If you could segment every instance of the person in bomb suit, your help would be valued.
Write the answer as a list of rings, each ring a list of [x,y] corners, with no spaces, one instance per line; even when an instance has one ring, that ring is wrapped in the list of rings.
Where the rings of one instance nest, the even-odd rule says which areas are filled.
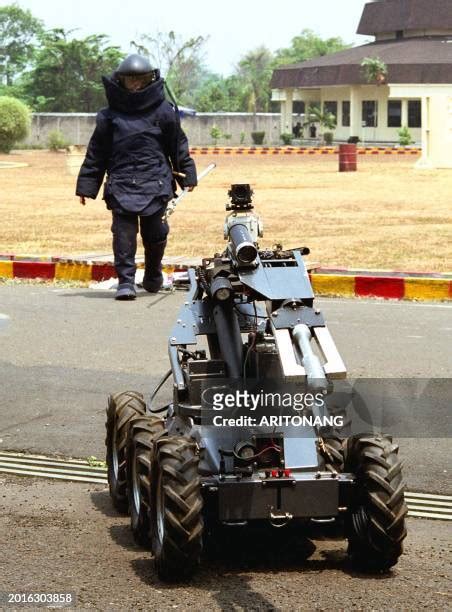
[[[137,236],[139,226],[145,253],[144,289],[155,294],[163,283],[161,264],[166,244],[169,227],[163,217],[168,202],[175,196],[176,182],[184,189],[192,191],[197,184],[196,167],[189,154],[188,141],[181,127],[177,108],[165,100],[164,83],[158,70],[153,68],[147,59],[134,53],[123,60],[111,77],[102,77],[108,105],[97,114],[95,129],[89,142],[86,155],[77,179],[76,194],[84,206],[87,198],[96,198],[105,176],[103,198],[112,213],[113,250],[118,283],[115,299],[130,300],[136,297],[135,283]]]

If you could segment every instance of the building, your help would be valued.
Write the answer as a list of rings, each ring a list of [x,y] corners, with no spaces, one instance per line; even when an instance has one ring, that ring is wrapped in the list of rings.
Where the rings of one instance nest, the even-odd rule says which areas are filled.
[[[332,54],[312,59],[299,64],[281,67],[274,71],[271,83],[273,100],[281,102],[281,132],[292,131],[294,102],[301,111],[314,103],[336,116],[337,124],[335,139],[345,141],[353,135],[365,142],[398,142],[398,129],[407,126],[415,142],[422,142],[423,153],[420,165],[439,167],[452,167],[452,0],[376,0],[365,5],[357,33],[375,37],[373,42]],[[384,84],[368,83],[360,63],[366,58],[379,58],[387,65],[387,75]]]

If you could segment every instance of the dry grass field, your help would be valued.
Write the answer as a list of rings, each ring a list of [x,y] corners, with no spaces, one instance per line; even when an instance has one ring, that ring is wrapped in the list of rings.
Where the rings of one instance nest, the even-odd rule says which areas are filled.
[[[171,221],[170,255],[207,256],[223,248],[222,232],[227,189],[232,182],[250,182],[255,190],[254,202],[265,223],[264,246],[281,241],[286,248],[305,245],[311,247],[311,259],[326,266],[395,269],[445,272],[452,269],[452,171],[421,171],[413,168],[415,158],[398,156],[363,156],[359,158],[359,173],[337,173],[337,156],[257,156],[197,156],[196,160],[199,171],[212,160],[218,166],[180,206]],[[43,151],[21,151],[7,156],[0,156],[0,161],[27,162],[29,167],[0,169],[1,192],[0,203],[0,253],[56,255],[71,255],[111,251],[110,217],[101,200],[89,200],[86,208],[80,205],[74,195],[75,176],[66,154]],[[82,158],[72,157],[69,161],[76,165]]]

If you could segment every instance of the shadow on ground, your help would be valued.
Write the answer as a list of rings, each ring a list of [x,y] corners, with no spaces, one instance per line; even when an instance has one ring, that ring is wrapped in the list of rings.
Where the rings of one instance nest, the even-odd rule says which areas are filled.
[[[162,590],[168,589],[175,596],[189,584],[193,588],[206,591],[213,597],[222,610],[244,609],[275,610],[274,604],[261,592],[257,592],[251,583],[256,574],[281,573],[319,573],[330,570],[340,571],[353,577],[380,581],[393,578],[393,572],[372,575],[358,572],[351,566],[346,551],[346,544],[340,529],[322,525],[294,525],[278,529],[266,525],[249,528],[237,527],[222,528],[209,535],[205,542],[205,550],[200,569],[189,581],[167,584],[160,581],[154,569],[151,552],[135,544],[128,523],[115,525],[109,528],[112,539],[127,550],[143,551],[143,556],[130,561],[133,571],[144,584]],[[107,491],[91,493],[93,502],[98,510],[107,516],[120,516],[112,507]],[[313,540],[322,544],[319,551]]]

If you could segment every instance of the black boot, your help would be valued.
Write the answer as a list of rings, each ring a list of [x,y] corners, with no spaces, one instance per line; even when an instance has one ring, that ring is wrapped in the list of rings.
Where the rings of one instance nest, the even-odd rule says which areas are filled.
[[[119,283],[115,295],[115,299],[124,301],[133,300],[136,298],[136,292],[134,284],[124,283]]]
[[[145,290],[151,293],[157,293],[162,286],[163,282],[162,266],[161,264],[167,242],[165,239],[164,241],[156,243],[147,243],[144,245],[145,255],[145,271],[142,285]]]
[[[120,300],[132,300],[136,298],[135,283],[135,274],[136,270],[135,259],[137,244],[137,217],[130,215],[113,214],[113,222],[112,226],[113,238],[113,249],[115,262],[115,267],[118,279],[118,287],[115,295],[115,299]]]

